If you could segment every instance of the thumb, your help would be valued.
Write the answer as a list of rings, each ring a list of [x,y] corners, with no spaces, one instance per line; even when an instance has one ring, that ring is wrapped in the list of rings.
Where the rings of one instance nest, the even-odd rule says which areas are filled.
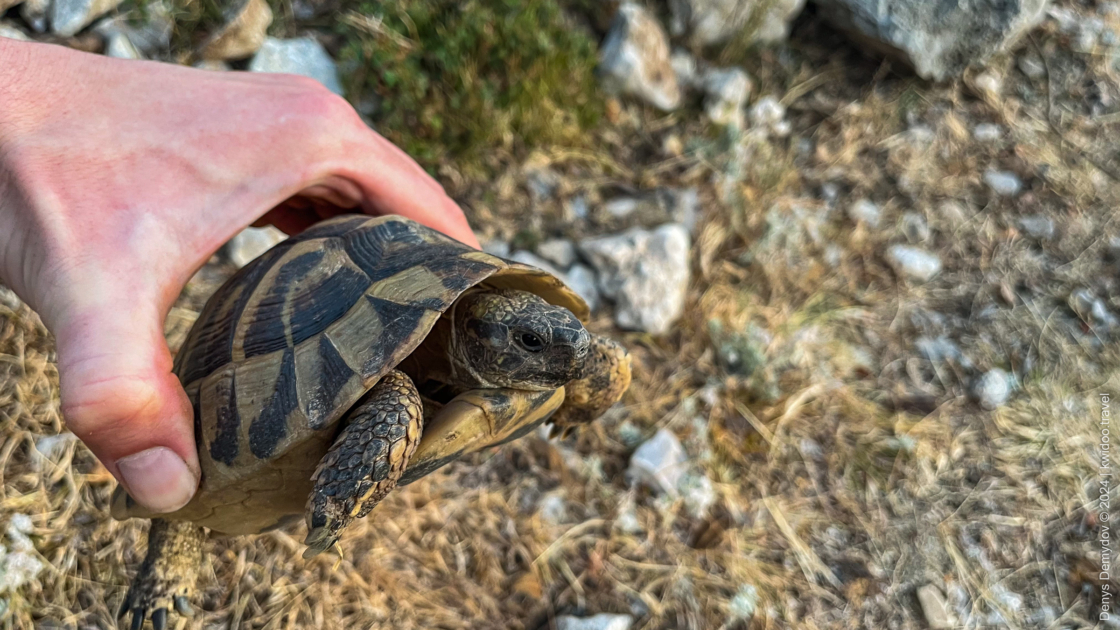
[[[118,301],[113,309],[102,305],[82,308],[56,329],[62,413],[68,427],[88,446],[138,503],[155,512],[171,512],[188,503],[198,486],[199,470],[190,403],[177,378],[171,372],[172,360],[162,332],[162,320],[157,308]]]

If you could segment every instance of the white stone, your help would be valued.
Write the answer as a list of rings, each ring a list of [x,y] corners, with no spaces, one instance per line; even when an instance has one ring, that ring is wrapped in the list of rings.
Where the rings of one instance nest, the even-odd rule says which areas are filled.
[[[851,220],[858,223],[863,223],[872,228],[878,227],[881,217],[881,212],[878,205],[864,198],[861,198],[852,203],[848,208],[847,213]]]
[[[565,519],[567,515],[567,505],[561,491],[548,494],[542,498],[539,504],[539,510],[542,520],[554,524],[562,523]]]
[[[225,244],[223,248],[226,256],[233,264],[239,268],[244,266],[271,248],[287,238],[287,234],[272,226],[260,227],[247,227]]]
[[[975,126],[973,133],[974,139],[981,142],[990,142],[998,140],[1002,137],[1002,128],[999,124],[986,123],[982,123]]]
[[[740,68],[717,68],[706,71],[702,80],[702,86],[705,93],[704,110],[709,119],[717,125],[743,127],[744,105],[751,91],[752,83],[746,72]]]
[[[342,89],[337,69],[333,60],[319,42],[311,36],[285,40],[268,37],[250,63],[249,71],[296,74],[312,78],[318,81],[334,93],[341,95]]]
[[[897,272],[909,279],[921,282],[925,282],[931,279],[939,273],[942,267],[941,261],[938,256],[920,248],[903,245],[894,245],[889,248],[887,255],[888,260]]]
[[[194,68],[212,71],[224,72],[230,70],[230,66],[226,62],[218,60],[200,60],[193,65]]]
[[[729,614],[732,621],[746,621],[752,618],[758,606],[758,593],[757,588],[752,585],[747,584],[740,587],[738,591],[729,604]]]
[[[767,95],[759,98],[751,108],[750,115],[751,122],[754,126],[764,128],[780,137],[788,134],[788,125],[783,125],[786,113],[786,109],[775,96]]]
[[[637,448],[631,457],[627,472],[633,480],[672,497],[680,496],[679,488],[683,477],[688,470],[687,456],[676,435],[667,429],[661,427],[655,435]]]
[[[116,35],[124,35],[131,44],[144,56],[150,56],[168,48],[175,25],[168,3],[162,0],[150,0],[144,4],[143,20],[138,23],[136,12],[132,11],[119,13],[98,21],[92,30],[109,41]]]
[[[564,239],[550,239],[539,244],[536,249],[538,255],[556,265],[562,269],[569,269],[576,260],[576,252],[574,244],[570,240]]]
[[[65,37],[73,36],[98,17],[118,6],[123,0],[53,0],[50,4],[49,14],[51,29],[57,35]]]
[[[982,408],[992,410],[1006,403],[1010,396],[1012,388],[1012,380],[1010,375],[1002,369],[994,368],[984,373],[973,386],[973,394]]]
[[[685,86],[692,86],[696,85],[699,77],[697,63],[695,59],[689,52],[682,50],[675,50],[671,55],[670,60],[670,64],[676,73],[679,84]]]
[[[1020,230],[1021,230],[1033,238],[1041,240],[1047,240],[1052,239],[1055,233],[1055,224],[1052,218],[1041,215],[1029,215],[1020,218],[1017,223]]]
[[[984,181],[992,191],[1001,196],[1014,196],[1018,195],[1022,188],[1022,183],[1020,179],[1016,174],[1009,171],[1004,171],[992,169],[988,169],[983,175]]]
[[[945,630],[956,627],[956,621],[952,612],[939,588],[931,584],[927,584],[917,589],[917,596],[928,626],[932,630]]]
[[[27,34],[15,25],[5,22],[0,22],[0,37],[22,41],[29,41],[30,39]]]
[[[583,618],[568,615],[556,617],[556,624],[557,630],[629,630],[633,623],[633,619],[630,615],[610,614],[605,613]]]
[[[601,49],[600,68],[605,88],[612,93],[622,93],[634,95],[664,111],[671,111],[680,105],[682,96],[676,73],[671,65],[668,39],[657,20],[647,11],[636,3],[627,1],[620,6]]]
[[[688,230],[682,225],[673,223],[664,225],[652,231],[635,228],[624,233],[585,240],[578,246],[584,258],[591,262],[599,275],[599,286],[603,295],[615,302],[615,321],[621,328],[659,334],[666,333],[683,311],[690,275],[690,238]]]
[[[143,58],[142,54],[132,43],[125,33],[113,33],[108,39],[104,55],[115,58],[137,60]]]
[[[670,0],[675,34],[689,32],[691,41],[702,46],[724,42],[736,37],[745,38],[747,42],[762,42],[769,43],[783,40],[788,37],[789,25],[805,6],[805,0]]]
[[[562,278],[569,287],[585,300],[592,311],[598,310],[600,298],[598,287],[598,279],[595,272],[587,266],[580,264],[574,264]]]
[[[51,0],[26,0],[19,6],[20,15],[35,33],[46,33],[48,25],[48,14],[52,4]]]

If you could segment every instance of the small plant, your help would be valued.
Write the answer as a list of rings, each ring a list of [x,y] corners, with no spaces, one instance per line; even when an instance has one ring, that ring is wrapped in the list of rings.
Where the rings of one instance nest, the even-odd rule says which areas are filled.
[[[407,0],[400,2],[357,1],[343,8],[339,28],[344,41],[339,60],[348,77],[347,92],[356,103],[377,103],[369,115],[378,130],[426,166],[435,165],[443,156],[475,162],[490,149],[521,144],[532,146],[552,143],[581,144],[587,129],[598,123],[601,107],[594,81],[596,46],[591,36],[570,22],[554,0]]]

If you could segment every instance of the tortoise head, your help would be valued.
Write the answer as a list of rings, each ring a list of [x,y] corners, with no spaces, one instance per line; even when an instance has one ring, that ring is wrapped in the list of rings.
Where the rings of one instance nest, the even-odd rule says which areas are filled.
[[[575,315],[567,309],[550,304],[536,294],[517,290],[491,290],[469,293],[463,296],[455,306],[450,356],[462,379],[468,375],[474,382],[461,384],[470,386],[524,389],[537,391],[558,388],[581,375],[590,344],[590,335]]]

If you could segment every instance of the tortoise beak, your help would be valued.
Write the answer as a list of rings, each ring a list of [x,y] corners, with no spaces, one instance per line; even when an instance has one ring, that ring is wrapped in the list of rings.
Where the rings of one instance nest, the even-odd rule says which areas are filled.
[[[562,348],[570,351],[571,355],[573,372],[571,378],[582,378],[585,364],[591,344],[591,338],[589,333],[577,319],[573,316],[570,321],[566,321],[561,325],[554,325],[552,329],[552,344],[554,348]]]

